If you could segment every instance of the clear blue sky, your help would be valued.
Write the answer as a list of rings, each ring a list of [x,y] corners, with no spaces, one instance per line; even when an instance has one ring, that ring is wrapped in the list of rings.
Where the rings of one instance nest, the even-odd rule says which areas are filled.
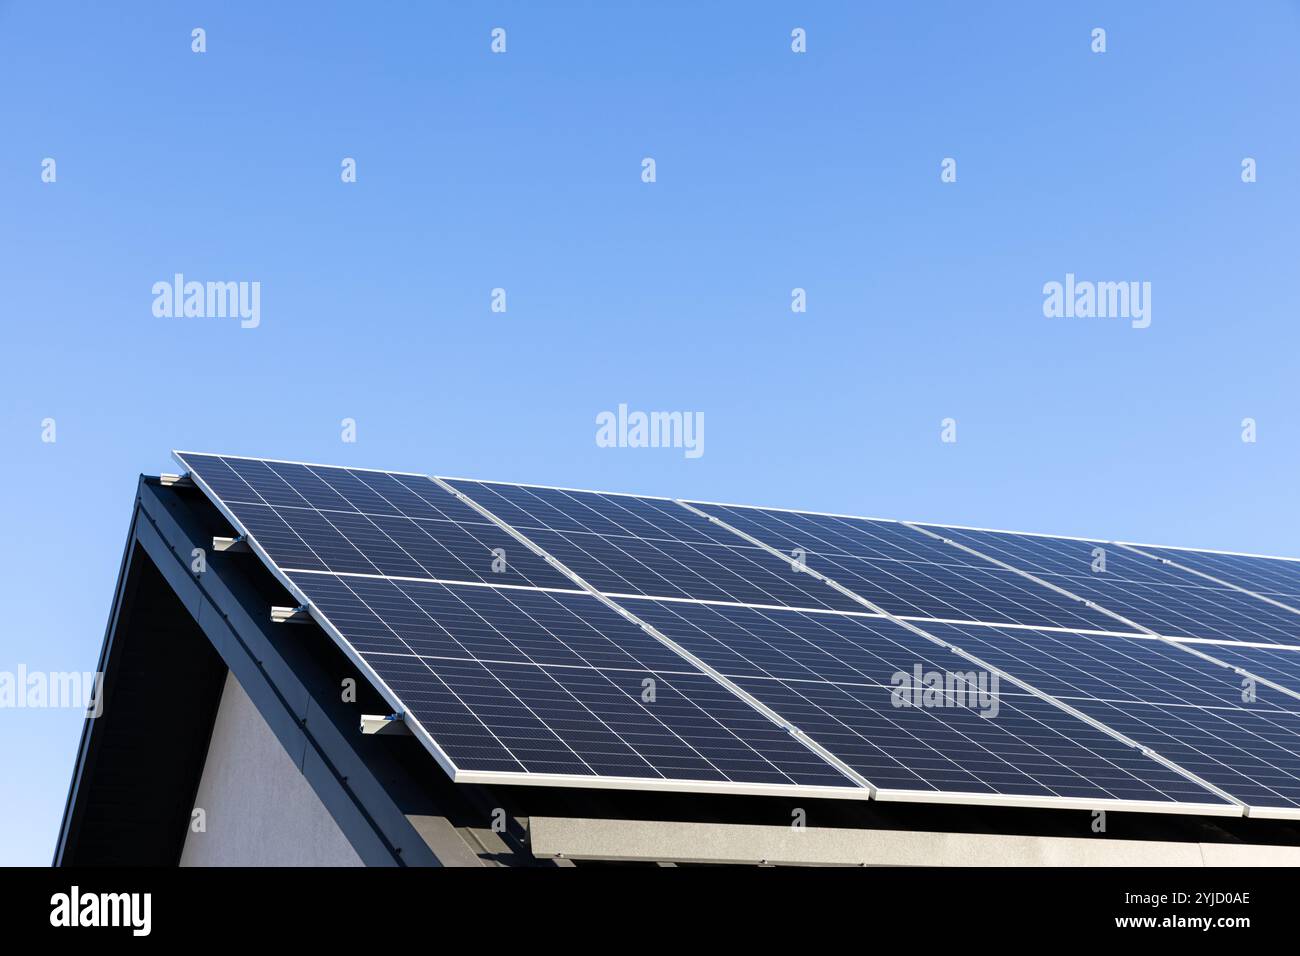
[[[1300,188],[1300,11],[1295,3],[319,3],[0,3],[0,355],[2,671],[93,669],[103,634],[138,474],[172,470],[172,447],[1229,549],[1297,555]],[[49,862],[81,726],[77,712],[0,710],[0,862]],[[155,318],[151,286],[179,272],[192,279],[261,282],[261,327],[246,330],[230,319]],[[1070,272],[1083,279],[1152,282],[1152,322],[1044,318],[1042,285]],[[595,415],[618,407],[704,412],[706,453],[596,447]],[[807,288],[808,313],[790,312],[791,288]],[[357,159],[358,183],[340,183],[342,157]],[[808,53],[790,52],[791,28],[807,29]],[[508,313],[488,310],[493,287],[507,289]],[[507,29],[507,54],[488,51],[495,26]],[[958,182],[940,183],[942,158],[957,159]],[[940,442],[942,418],[958,420],[958,442]],[[1107,29],[1107,53],[1090,52],[1090,30]],[[1255,445],[1239,440],[1243,417],[1259,422]],[[193,27],[207,29],[207,53],[190,52]],[[342,418],[357,419],[358,442],[340,441]],[[1257,159],[1258,183],[1240,181],[1245,156]],[[657,183],[640,182],[645,156],[657,160]],[[57,160],[57,183],[41,183],[43,158]],[[41,442],[44,418],[57,420],[57,443]]]

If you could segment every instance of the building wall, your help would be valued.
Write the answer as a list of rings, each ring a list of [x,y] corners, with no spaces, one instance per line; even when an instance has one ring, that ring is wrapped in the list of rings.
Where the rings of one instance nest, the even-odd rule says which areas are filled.
[[[1102,835],[1082,838],[1026,836],[992,833],[964,833],[807,827],[800,831],[788,826],[568,818],[532,816],[529,821],[530,846],[538,859],[545,858],[691,862],[806,865],[893,866],[1300,866],[1300,847],[1286,846],[1109,839]]]
[[[359,866],[363,863],[235,678],[228,673],[195,803],[206,812],[206,832],[189,832],[181,857],[181,866]]]

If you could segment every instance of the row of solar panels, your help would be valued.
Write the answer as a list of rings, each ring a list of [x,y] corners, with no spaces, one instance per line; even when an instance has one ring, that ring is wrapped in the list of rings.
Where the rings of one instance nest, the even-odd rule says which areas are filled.
[[[377,686],[456,781],[732,791],[931,801],[1103,807],[1300,817],[1300,562],[704,503],[177,452],[195,481]]]

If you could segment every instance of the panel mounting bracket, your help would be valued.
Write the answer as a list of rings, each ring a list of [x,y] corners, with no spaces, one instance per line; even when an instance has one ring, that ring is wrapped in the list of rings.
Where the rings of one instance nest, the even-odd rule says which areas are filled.
[[[410,736],[411,732],[400,713],[386,716],[380,715],[361,715],[360,726],[363,735],[401,735]]]
[[[250,553],[251,549],[248,544],[246,536],[241,534],[235,537],[213,536],[212,545],[214,552],[235,553]]]
[[[292,623],[296,624],[307,623],[312,620],[308,609],[304,604],[296,607],[290,607],[272,606],[271,611],[271,619],[273,623]]]

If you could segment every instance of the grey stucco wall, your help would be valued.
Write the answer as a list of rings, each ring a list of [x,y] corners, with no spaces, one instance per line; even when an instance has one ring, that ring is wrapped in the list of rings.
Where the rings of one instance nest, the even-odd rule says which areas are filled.
[[[181,858],[181,866],[362,866],[362,861],[233,676],[228,673],[195,804],[206,812],[206,832],[189,831]]]

